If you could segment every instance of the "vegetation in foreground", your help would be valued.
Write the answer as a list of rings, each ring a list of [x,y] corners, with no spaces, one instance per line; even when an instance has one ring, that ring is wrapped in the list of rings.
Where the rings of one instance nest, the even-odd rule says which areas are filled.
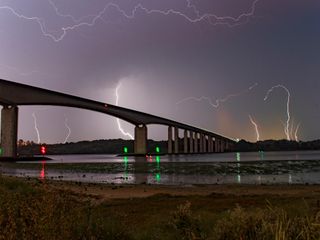
[[[148,198],[102,201],[92,196],[83,194],[82,195],[66,190],[61,190],[53,188],[48,184],[35,180],[28,180],[0,176],[0,239],[275,239],[279,240],[292,239],[320,239],[320,212],[318,206],[308,207],[309,203],[302,200],[283,201],[279,206],[266,202],[262,206],[255,204],[253,196],[247,199],[243,207],[236,205],[231,208],[221,202],[220,208],[215,207],[219,200],[219,196],[208,196],[202,198],[198,196],[178,197],[167,195],[157,195]],[[232,206],[237,201],[232,201]]]

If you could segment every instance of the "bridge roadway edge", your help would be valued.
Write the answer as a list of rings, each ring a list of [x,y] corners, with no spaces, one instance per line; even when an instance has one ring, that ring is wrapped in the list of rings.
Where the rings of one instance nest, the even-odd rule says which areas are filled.
[[[70,107],[90,110],[110,115],[128,122],[138,127],[146,126],[152,124],[157,124],[189,131],[217,139],[221,141],[230,143],[231,146],[235,141],[232,139],[210,131],[172,120],[131,109],[121,107],[110,104],[87,99],[81,97],[28,85],[0,79],[0,104],[7,108],[30,105],[45,105]],[[9,120],[2,119],[2,131],[5,134],[1,134],[1,142],[7,138],[11,138],[11,143],[5,142],[7,148],[13,149],[11,153],[7,153],[9,157],[16,157],[16,147],[12,146],[13,142],[12,138],[16,138],[13,133],[12,129],[7,131],[3,128]],[[135,145],[139,146],[139,150],[135,151],[137,154],[146,151],[146,147],[144,147],[140,144],[146,144],[144,139],[146,134],[142,133],[143,134],[136,134]],[[176,148],[175,154],[179,152]],[[11,120],[14,121],[14,115]],[[19,126],[15,126],[16,130]],[[147,128],[145,132],[147,133]]]

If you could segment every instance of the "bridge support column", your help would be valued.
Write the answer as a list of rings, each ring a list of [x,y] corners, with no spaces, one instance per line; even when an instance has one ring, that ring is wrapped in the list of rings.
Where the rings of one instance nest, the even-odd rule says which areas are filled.
[[[144,125],[139,125],[135,127],[135,135],[134,146],[134,150],[135,154],[146,154],[147,152],[147,127]]]
[[[189,153],[193,153],[194,149],[193,151],[194,141],[193,142],[194,139],[194,135],[193,137],[194,133],[191,131],[189,131]]]
[[[174,127],[174,147],[175,153],[179,153],[179,131],[178,127]]]
[[[220,143],[220,151],[223,152],[225,151],[225,140],[221,140]]]
[[[205,134],[203,137],[203,152],[206,153],[207,151],[207,137]]]
[[[215,150],[215,138],[213,138],[211,139],[212,143],[212,151],[214,154]]]
[[[14,106],[4,106],[1,112],[1,134],[2,156],[5,157],[16,157],[17,155],[17,143],[18,121],[18,107]]]
[[[215,141],[213,137],[211,139],[211,143],[212,149],[211,147],[211,152],[215,152]]]
[[[211,153],[212,151],[212,137],[210,136],[208,136],[208,153]]]
[[[235,144],[232,142],[230,142],[229,145],[229,151],[234,151]]]
[[[199,150],[200,153],[203,153],[203,135],[204,134],[200,133],[199,146],[200,149]]]
[[[218,153],[220,152],[220,140],[217,138],[215,138],[215,152]]]
[[[172,154],[172,145],[173,147],[172,140],[172,128],[170,125],[168,128],[168,154]]]
[[[229,141],[225,141],[225,151],[229,151]]]
[[[188,153],[188,134],[187,130],[184,130],[184,152],[185,154]]]
[[[197,153],[198,153],[198,134],[196,131],[194,134],[194,152]]]

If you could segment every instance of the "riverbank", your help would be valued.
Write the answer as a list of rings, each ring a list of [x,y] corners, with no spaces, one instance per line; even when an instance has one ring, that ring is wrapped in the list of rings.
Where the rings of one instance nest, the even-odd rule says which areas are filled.
[[[104,239],[239,239],[239,235],[246,239],[258,239],[259,234],[267,234],[265,239],[274,239],[275,234],[280,234],[286,230],[285,234],[312,234],[319,239],[320,213],[320,185],[276,185],[272,186],[222,185],[173,186],[137,185],[113,185],[73,182],[40,180],[31,178],[20,178],[1,176],[0,181],[0,214],[1,238],[37,239],[76,239],[89,238],[96,239],[100,237]],[[279,227],[279,222],[285,225]]]
[[[126,184],[122,185],[75,182],[61,181],[46,181],[46,185],[58,190],[67,190],[79,194],[91,195],[103,200],[120,199],[141,198],[145,198],[160,194],[175,197],[186,198],[189,196],[195,196],[206,197],[210,195],[217,196],[221,198],[227,198],[231,197],[236,198],[243,198],[253,196],[258,199],[268,198],[303,198],[305,199],[318,197],[320,202],[320,185],[270,185],[227,185],[185,185],[177,186],[155,185],[143,184],[135,185]]]

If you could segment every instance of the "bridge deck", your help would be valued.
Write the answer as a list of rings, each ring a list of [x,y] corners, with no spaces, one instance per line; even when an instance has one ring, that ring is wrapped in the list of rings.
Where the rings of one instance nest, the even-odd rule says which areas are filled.
[[[142,125],[157,124],[175,127],[196,132],[205,134],[214,137],[234,142],[234,140],[207,130],[199,128],[172,120],[160,117],[146,113],[113,105],[79,97],[67,94],[49,90],[22,84],[0,79],[0,103],[3,105],[10,105],[14,106],[25,105],[44,105],[61,106],[78,108],[90,110],[110,115],[136,125]]]

